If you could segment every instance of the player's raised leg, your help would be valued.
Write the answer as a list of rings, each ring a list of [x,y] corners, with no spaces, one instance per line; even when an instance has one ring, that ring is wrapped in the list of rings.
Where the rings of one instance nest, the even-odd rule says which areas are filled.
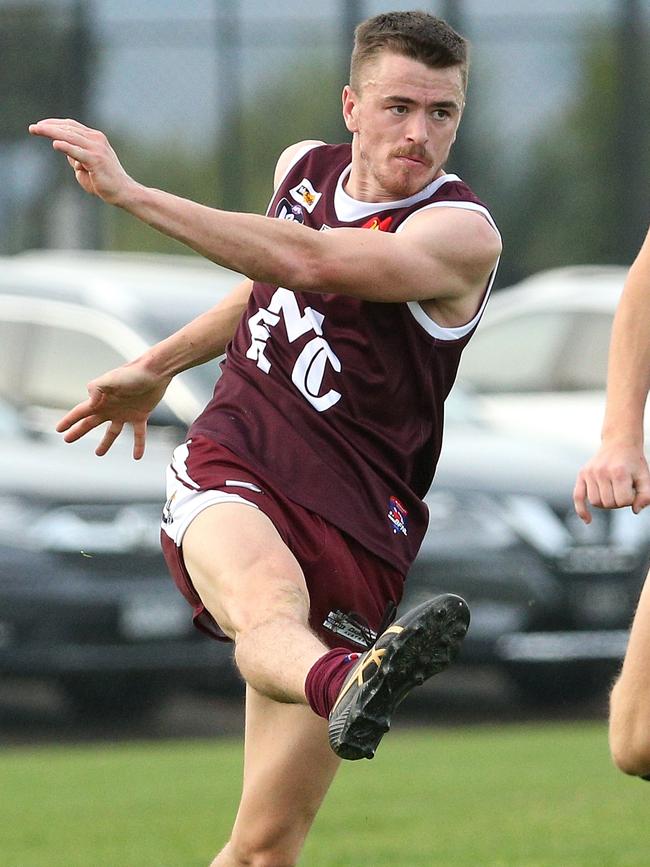
[[[260,693],[278,701],[305,703],[305,681],[310,668],[328,649],[308,627],[309,595],[302,570],[268,517],[256,507],[235,503],[222,503],[207,508],[194,519],[185,534],[182,544],[184,560],[196,590],[204,604],[226,634],[234,640],[237,665],[246,682]]]
[[[246,705],[245,754],[243,790],[240,804],[230,841],[213,862],[211,867],[241,867],[254,864],[258,867],[290,867],[295,864],[310,828],[340,763],[328,745],[326,721],[318,717],[305,705],[279,703],[267,698],[248,686]]]

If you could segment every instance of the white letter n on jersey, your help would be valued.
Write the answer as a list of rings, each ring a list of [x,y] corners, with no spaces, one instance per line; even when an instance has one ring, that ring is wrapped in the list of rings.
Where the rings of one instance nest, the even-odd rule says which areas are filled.
[[[340,393],[332,389],[323,395],[319,394],[328,361],[336,372],[341,372],[341,362],[322,335],[322,324],[325,316],[308,306],[301,316],[295,294],[283,287],[278,287],[271,299],[268,308],[262,308],[247,321],[251,336],[251,344],[246,354],[248,358],[252,359],[263,372],[269,373],[271,364],[264,354],[266,344],[271,336],[271,328],[277,325],[282,313],[289,343],[293,343],[297,338],[311,331],[318,335],[305,345],[294,365],[291,376],[293,383],[314,408],[320,412],[324,411],[334,405],[341,397]]]

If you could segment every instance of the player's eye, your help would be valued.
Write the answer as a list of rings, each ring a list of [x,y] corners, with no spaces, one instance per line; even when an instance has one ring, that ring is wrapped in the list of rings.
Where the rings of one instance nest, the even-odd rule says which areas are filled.
[[[394,115],[400,116],[406,114],[408,110],[407,106],[403,105],[396,105],[394,106],[390,106],[389,109]]]

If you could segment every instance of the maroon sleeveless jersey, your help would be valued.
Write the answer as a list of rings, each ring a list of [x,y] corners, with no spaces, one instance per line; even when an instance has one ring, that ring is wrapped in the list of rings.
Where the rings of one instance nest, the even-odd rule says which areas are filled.
[[[227,350],[226,360],[212,400],[190,429],[190,435],[201,433],[218,441],[247,462],[262,476],[280,485],[289,498],[326,519],[405,573],[416,555],[427,527],[428,511],[422,500],[432,481],[442,442],[444,401],[455,379],[461,352],[476,327],[489,292],[492,277],[479,312],[465,327],[442,328],[429,318],[418,303],[378,303],[342,295],[311,293],[255,282],[246,311]],[[491,221],[491,217],[466,184],[454,175],[444,175],[407,200],[371,204],[352,199],[343,188],[350,168],[351,148],[347,145],[312,147],[298,156],[277,189],[267,214],[271,217],[296,220],[316,230],[358,226],[359,230],[399,231],[410,216],[426,208],[448,206],[479,210]]]

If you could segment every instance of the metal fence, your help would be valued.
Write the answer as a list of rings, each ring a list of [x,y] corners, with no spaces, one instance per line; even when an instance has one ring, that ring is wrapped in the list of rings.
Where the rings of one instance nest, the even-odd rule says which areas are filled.
[[[296,0],[186,0],[182,3],[109,0],[0,0],[0,252],[16,252],[31,246],[121,246],[120,234],[105,212],[72,188],[62,161],[26,136],[26,124],[40,116],[76,116],[117,136],[142,160],[164,150],[178,175],[178,191],[190,195],[196,186],[189,179],[199,162],[207,163],[202,182],[203,200],[231,209],[258,207],[268,193],[259,177],[270,177],[285,127],[288,145],[294,129],[306,137],[346,137],[339,116],[339,88],[346,80],[353,26],[364,17],[392,8],[410,8],[410,3],[380,3],[373,0],[323,0],[315,7]],[[601,39],[613,55],[608,82],[615,92],[614,125],[607,182],[618,219],[612,224],[617,235],[602,256],[627,261],[633,254],[648,216],[648,40],[649,0],[575,0],[571,3],[457,0],[415,4],[447,19],[470,38],[474,50],[468,109],[450,166],[467,178],[489,203],[496,200],[502,223],[517,211],[509,198],[529,176],[536,141],[560,129],[563,112],[579,104],[584,83],[584,60],[590,41]],[[566,133],[558,131],[557,156],[562,159]],[[258,125],[250,119],[251,111],[261,115]]]

